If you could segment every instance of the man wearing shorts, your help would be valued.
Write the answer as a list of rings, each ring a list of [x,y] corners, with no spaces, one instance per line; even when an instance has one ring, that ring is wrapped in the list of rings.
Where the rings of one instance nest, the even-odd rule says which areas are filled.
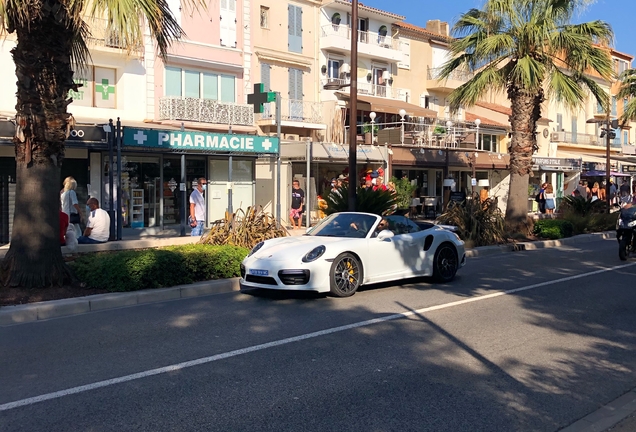
[[[293,229],[301,229],[301,221],[303,210],[305,194],[301,188],[298,180],[294,179],[292,185],[291,207],[290,212],[290,220],[291,220]]]

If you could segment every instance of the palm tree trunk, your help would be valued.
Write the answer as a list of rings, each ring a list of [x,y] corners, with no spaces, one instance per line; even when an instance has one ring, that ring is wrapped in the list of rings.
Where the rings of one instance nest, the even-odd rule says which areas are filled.
[[[4,286],[43,287],[73,282],[72,274],[64,262],[59,243],[59,198],[60,170],[64,155],[64,143],[67,131],[67,111],[69,90],[74,87],[70,60],[73,37],[65,22],[66,7],[57,0],[44,0],[42,4],[31,6],[43,8],[42,15],[33,14],[31,22],[15,29],[18,42],[12,53],[16,67],[17,83],[17,131],[14,140],[16,156],[16,200],[12,236],[10,248],[0,268],[1,281]]]
[[[528,211],[528,187],[532,164],[532,155],[537,148],[536,135],[536,123],[540,116],[540,106],[543,101],[543,92],[535,94],[516,88],[510,88],[507,95],[511,101],[511,114],[509,118],[512,129],[512,137],[510,147],[510,183],[505,218],[508,229],[512,232],[519,232],[526,223]]]

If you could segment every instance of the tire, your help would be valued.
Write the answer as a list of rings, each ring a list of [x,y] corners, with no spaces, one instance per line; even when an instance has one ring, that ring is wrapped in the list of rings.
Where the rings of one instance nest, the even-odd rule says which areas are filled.
[[[449,282],[453,280],[459,267],[459,263],[456,248],[450,243],[442,243],[437,249],[434,256],[433,265],[433,278],[436,282],[445,283]]]
[[[619,243],[619,258],[622,262],[627,260],[627,253],[628,241],[627,236],[623,235]]]
[[[334,259],[330,271],[330,290],[331,294],[337,297],[347,297],[351,296],[357,291],[360,286],[362,281],[363,271],[362,266],[358,259],[351,253],[342,253]]]

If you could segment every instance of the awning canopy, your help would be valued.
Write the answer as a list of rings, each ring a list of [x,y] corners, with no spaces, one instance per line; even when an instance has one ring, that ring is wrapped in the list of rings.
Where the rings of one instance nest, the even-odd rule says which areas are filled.
[[[362,95],[358,95],[357,98],[358,101],[369,105],[371,110],[379,113],[398,114],[401,109],[405,110],[407,115],[412,116],[420,117],[437,118],[437,112],[423,107],[399,100]],[[346,93],[339,93],[340,96],[349,100],[350,95]]]

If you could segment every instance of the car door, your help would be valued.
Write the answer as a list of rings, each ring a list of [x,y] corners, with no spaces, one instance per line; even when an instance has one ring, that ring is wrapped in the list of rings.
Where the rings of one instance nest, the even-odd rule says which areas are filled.
[[[407,243],[401,234],[393,237],[382,240],[376,237],[368,239],[368,249],[367,261],[365,264],[365,279],[369,282],[380,282],[398,279],[405,277],[407,267],[404,258],[405,248],[407,247]]]

